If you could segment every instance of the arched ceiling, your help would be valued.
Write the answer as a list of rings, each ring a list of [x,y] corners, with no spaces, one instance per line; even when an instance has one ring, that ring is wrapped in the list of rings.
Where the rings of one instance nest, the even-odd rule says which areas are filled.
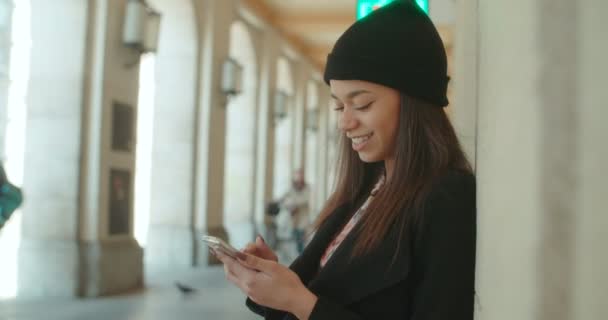
[[[337,38],[355,21],[357,0],[244,0],[245,4],[252,9],[260,16],[275,26],[280,33],[296,48],[310,59],[321,71],[324,67],[326,58]],[[431,17],[437,26],[448,50],[451,51],[452,43],[453,13],[456,0],[434,0],[430,2]]]

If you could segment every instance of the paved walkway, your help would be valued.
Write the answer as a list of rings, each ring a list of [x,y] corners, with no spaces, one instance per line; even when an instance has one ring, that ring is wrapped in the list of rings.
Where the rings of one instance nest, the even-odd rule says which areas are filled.
[[[177,277],[173,275],[168,275],[149,284],[147,289],[141,293],[103,298],[93,299],[64,299],[20,301],[0,301],[0,320],[123,320],[188,320],[192,319],[201,320],[235,320],[262,319],[245,308],[245,297],[237,288],[233,287],[225,280],[222,267],[211,267],[204,269],[187,272]],[[184,294],[176,288],[175,281],[189,285],[195,289],[194,293]]]

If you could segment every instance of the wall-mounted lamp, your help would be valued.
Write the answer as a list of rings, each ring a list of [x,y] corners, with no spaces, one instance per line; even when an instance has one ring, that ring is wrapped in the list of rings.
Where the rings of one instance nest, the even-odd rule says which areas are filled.
[[[275,92],[275,96],[274,113],[275,122],[277,122],[281,120],[287,116],[288,102],[289,98],[290,98],[289,94],[284,91],[279,89]]]
[[[123,44],[128,47],[135,49],[141,54],[148,52],[154,52],[157,50],[160,27],[161,15],[146,4],[145,0],[128,0],[126,6],[125,17],[123,29]]]
[[[243,67],[235,60],[231,58],[227,58],[223,64],[221,86],[222,84],[222,91],[227,97],[239,95],[242,91],[242,87]]]
[[[306,128],[311,131],[315,133],[318,129],[319,117],[319,110],[320,109],[317,108],[313,109],[308,109],[307,111]]]

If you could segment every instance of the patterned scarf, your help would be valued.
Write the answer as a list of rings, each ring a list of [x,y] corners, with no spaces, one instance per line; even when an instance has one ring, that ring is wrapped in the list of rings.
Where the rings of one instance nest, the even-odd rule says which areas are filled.
[[[385,181],[384,174],[375,185],[369,196],[364,203],[351,218],[341,231],[332,241],[321,258],[320,263],[321,268],[323,268],[337,249],[342,242],[354,227],[360,219],[363,214],[373,199],[379,189],[381,188]]]

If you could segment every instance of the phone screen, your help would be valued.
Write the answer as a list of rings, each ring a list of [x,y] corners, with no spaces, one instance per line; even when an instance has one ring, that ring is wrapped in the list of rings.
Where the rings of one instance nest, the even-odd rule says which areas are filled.
[[[235,259],[239,256],[243,257],[243,253],[242,253],[233,247],[223,240],[217,237],[206,235],[202,237],[203,242],[213,249],[221,252]]]

